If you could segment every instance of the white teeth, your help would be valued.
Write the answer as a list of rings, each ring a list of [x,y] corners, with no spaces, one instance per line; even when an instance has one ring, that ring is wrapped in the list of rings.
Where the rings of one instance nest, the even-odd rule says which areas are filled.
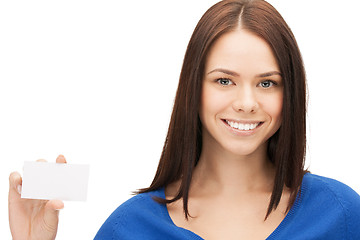
[[[233,128],[235,128],[241,130],[252,130],[256,128],[260,123],[259,121],[259,123],[249,124],[244,124],[236,122],[226,120],[227,124],[231,126]]]

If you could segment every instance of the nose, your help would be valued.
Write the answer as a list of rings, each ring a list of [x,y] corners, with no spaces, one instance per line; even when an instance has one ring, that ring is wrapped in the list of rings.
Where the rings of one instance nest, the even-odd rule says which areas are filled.
[[[256,95],[253,90],[249,87],[244,87],[240,89],[239,89],[236,94],[234,98],[233,104],[233,108],[236,112],[253,113],[257,112],[259,105]]]

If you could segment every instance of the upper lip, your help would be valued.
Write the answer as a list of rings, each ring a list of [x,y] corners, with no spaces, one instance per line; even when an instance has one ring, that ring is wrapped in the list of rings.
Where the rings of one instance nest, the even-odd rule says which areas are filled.
[[[263,122],[264,121],[252,120],[242,120],[236,119],[238,120],[230,119],[223,119],[224,121],[235,122],[243,124],[254,124]]]

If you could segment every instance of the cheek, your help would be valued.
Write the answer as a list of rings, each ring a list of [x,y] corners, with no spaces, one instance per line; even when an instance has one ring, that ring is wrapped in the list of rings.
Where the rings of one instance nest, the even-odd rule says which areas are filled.
[[[224,94],[221,94],[221,92],[213,90],[211,87],[208,87],[204,86],[201,99],[200,108],[200,117],[203,122],[206,118],[212,117],[210,118],[215,118],[218,113],[219,113],[226,108],[226,104],[224,100],[225,98]]]
[[[264,99],[263,104],[263,109],[272,119],[272,121],[274,121],[278,123],[280,126],[282,116],[283,98],[282,94],[278,94],[277,96],[274,96],[270,98]]]

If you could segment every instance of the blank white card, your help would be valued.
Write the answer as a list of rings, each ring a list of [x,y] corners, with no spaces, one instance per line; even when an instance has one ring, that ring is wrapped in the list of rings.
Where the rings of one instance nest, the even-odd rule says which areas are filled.
[[[89,175],[89,165],[83,164],[67,164],[59,163],[37,162],[24,162],[21,198],[40,199],[48,200],[52,199],[56,199],[70,201],[86,201]]]

